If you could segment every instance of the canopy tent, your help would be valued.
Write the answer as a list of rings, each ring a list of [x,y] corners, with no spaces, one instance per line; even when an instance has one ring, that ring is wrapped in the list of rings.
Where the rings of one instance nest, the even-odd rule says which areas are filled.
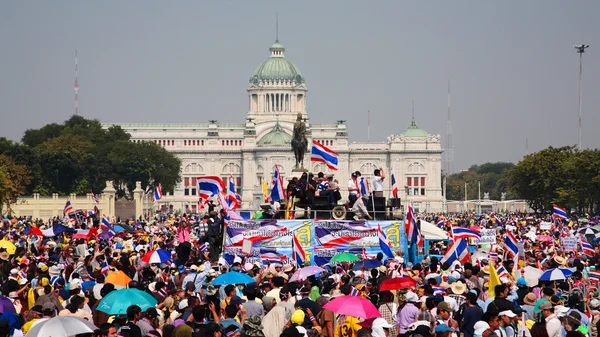
[[[422,220],[420,221],[421,225],[420,230],[421,228],[421,233],[426,240],[445,240],[449,239],[447,233],[448,232],[446,232],[435,225],[429,222]]]

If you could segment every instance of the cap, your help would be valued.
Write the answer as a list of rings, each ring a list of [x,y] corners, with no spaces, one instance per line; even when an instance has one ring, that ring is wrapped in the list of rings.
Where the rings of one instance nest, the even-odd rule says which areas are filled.
[[[199,268],[195,265],[191,265],[189,269],[192,271],[197,271],[198,269]]]
[[[287,264],[283,266],[283,272],[291,272],[293,270],[293,266],[291,264]]]
[[[542,302],[539,306],[539,308],[540,310],[551,309],[553,308],[553,306],[549,301],[546,301]]]
[[[179,267],[178,265],[178,269],[179,273],[182,273],[186,271],[186,269],[184,265],[180,265]]]
[[[74,280],[69,283],[69,290],[80,289],[81,289],[81,283],[79,281],[75,280]]]
[[[406,296],[405,297],[406,301],[409,302],[415,303],[418,302],[419,298],[414,292],[407,292]]]
[[[442,333],[450,331],[455,331],[455,329],[449,327],[448,325],[444,324],[440,324],[435,327],[435,333]]]
[[[14,268],[10,270],[10,274],[15,275],[19,274],[18,273],[18,270],[15,268]]]
[[[476,322],[473,328],[474,328],[474,335],[481,336],[482,336],[484,332],[488,329],[490,329],[490,327],[488,323],[484,321],[479,321],[477,322]]]
[[[500,311],[499,316],[506,316],[510,318],[512,318],[516,317],[516,314],[511,310],[505,310],[501,312]]]
[[[56,308],[55,304],[52,302],[46,302],[43,306],[43,310],[46,311],[46,310],[50,310],[54,311]]]
[[[145,315],[150,318],[154,318],[158,316],[158,313],[156,309],[157,308],[151,307],[146,310]]]
[[[230,302],[230,304],[236,305],[239,304],[247,302],[238,296],[232,296]]]
[[[437,311],[439,312],[441,311],[454,312],[454,308],[453,310],[450,305],[446,302],[440,302],[437,307]]]
[[[292,315],[290,321],[294,324],[298,324],[300,325],[304,323],[305,315],[304,311],[300,310],[296,310]]]

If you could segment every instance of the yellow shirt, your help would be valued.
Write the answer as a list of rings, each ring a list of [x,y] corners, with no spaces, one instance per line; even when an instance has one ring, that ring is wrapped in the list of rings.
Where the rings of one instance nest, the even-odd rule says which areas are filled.
[[[38,317],[27,322],[22,326],[22,330],[24,334],[28,334],[27,333],[31,328],[32,324],[36,321],[40,319]]]
[[[358,318],[350,316],[347,316],[343,323],[336,328],[334,333],[334,337],[357,337],[359,330],[363,328],[358,324],[359,322]]]

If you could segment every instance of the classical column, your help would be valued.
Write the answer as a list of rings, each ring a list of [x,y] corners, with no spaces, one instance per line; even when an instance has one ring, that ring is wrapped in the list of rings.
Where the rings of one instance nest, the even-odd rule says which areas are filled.
[[[134,191],[133,190],[134,195],[135,205],[135,215],[136,219],[143,215],[143,197],[144,191],[141,186],[141,182],[140,181],[136,181],[136,187]]]

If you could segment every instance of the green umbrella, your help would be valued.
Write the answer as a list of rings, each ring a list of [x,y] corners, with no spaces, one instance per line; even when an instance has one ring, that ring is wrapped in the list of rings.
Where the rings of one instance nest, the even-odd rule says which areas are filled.
[[[354,254],[346,252],[342,252],[335,255],[331,258],[330,262],[346,262],[359,261],[360,259],[359,257]]]
[[[157,300],[151,295],[145,292],[135,289],[121,289],[119,290],[113,291],[104,297],[97,306],[97,310],[104,312],[110,315],[122,315],[126,314],[127,308],[132,305],[138,305],[142,310],[142,312],[146,311],[148,308],[156,306]]]

